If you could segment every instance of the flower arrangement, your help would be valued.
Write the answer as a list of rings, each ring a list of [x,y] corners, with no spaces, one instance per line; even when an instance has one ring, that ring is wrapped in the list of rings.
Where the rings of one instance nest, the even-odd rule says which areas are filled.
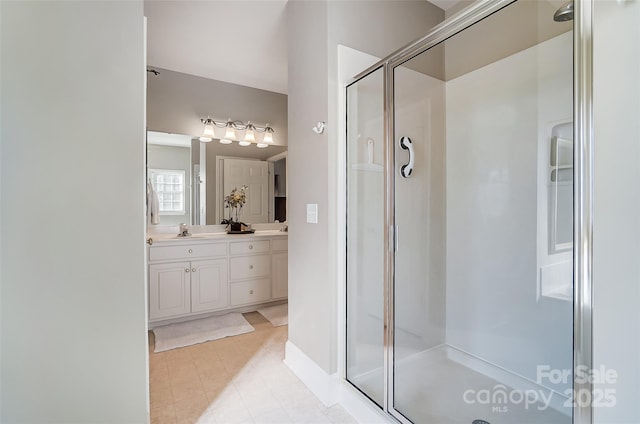
[[[228,223],[234,223],[233,215],[235,211],[235,223],[239,222],[238,219],[238,215],[242,208],[246,202],[247,198],[245,191],[249,186],[243,185],[240,189],[234,188],[229,195],[225,196],[224,200],[225,204],[225,208],[230,208],[230,213]]]

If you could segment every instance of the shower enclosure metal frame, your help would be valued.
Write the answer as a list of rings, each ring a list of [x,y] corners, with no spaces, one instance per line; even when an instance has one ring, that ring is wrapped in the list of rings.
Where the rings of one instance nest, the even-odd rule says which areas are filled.
[[[592,370],[592,350],[593,276],[592,272],[593,186],[593,169],[592,80],[593,58],[592,32],[593,0],[574,0],[573,59],[574,151],[574,207],[573,272],[574,276],[573,297],[573,370],[580,366]],[[393,384],[393,309],[394,257],[397,236],[394,227],[395,173],[389,172],[395,164],[394,147],[394,68],[512,3],[517,0],[479,0],[473,5],[433,28],[426,36],[397,51],[355,76],[351,83],[355,83],[381,67],[384,73],[384,165],[385,169],[384,190],[385,247],[384,272],[384,411],[400,422],[410,424],[406,418],[393,408],[391,388]],[[573,405],[573,424],[589,424],[593,422],[592,406],[581,403]],[[574,380],[573,387],[574,395],[587,392],[592,394],[592,383]]]

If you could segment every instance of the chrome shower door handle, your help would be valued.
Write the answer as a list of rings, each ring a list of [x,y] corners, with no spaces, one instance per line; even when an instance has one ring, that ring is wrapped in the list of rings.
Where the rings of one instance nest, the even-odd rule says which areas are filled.
[[[401,167],[400,172],[403,177],[407,178],[411,176],[414,166],[414,149],[412,141],[409,137],[404,136],[399,139],[399,145],[403,150],[408,150],[409,156],[409,162]]]

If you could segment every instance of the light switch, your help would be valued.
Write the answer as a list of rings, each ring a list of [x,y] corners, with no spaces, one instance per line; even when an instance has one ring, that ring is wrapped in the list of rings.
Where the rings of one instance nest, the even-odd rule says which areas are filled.
[[[316,204],[308,204],[306,205],[307,209],[307,220],[306,218],[307,223],[311,223],[316,224],[318,223],[318,205]]]

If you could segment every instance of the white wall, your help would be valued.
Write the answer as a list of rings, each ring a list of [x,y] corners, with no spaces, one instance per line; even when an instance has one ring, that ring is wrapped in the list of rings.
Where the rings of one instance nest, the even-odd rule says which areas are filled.
[[[536,382],[536,364],[543,364],[560,369],[572,369],[572,305],[569,301],[537,297],[537,232],[538,144],[549,141],[551,124],[572,115],[572,36],[567,33],[453,80],[447,82],[447,256],[446,260],[447,286],[447,343]]]
[[[399,1],[354,2],[349,1],[296,1],[288,2],[289,57],[289,175],[304,175],[304,179],[289,178],[289,308],[290,313],[289,340],[328,373],[337,371],[337,344],[336,335],[338,260],[337,255],[344,251],[344,240],[337,237],[341,230],[338,225],[342,218],[339,214],[338,186],[344,185],[344,181],[338,180],[342,145],[338,144],[338,123],[344,118],[338,114],[338,45],[342,44],[360,51],[382,57],[427,33],[431,27],[443,19],[442,10],[427,2]],[[319,224],[306,224],[305,217],[307,203],[317,203],[319,207]],[[324,135],[315,135],[310,128],[319,121],[325,121],[328,125]]]
[[[613,385],[597,384],[596,389],[615,389],[615,408],[601,407],[594,409],[594,424],[628,424],[640,422],[640,312],[640,219],[640,118],[640,1],[596,1],[594,11],[594,143],[595,149],[594,232],[593,283],[594,287],[593,334],[593,359],[595,368],[603,365],[608,369],[616,370],[619,377]]]
[[[143,423],[148,421],[144,243],[144,39],[142,1],[97,2],[1,2],[2,78],[1,178],[2,252],[1,260],[2,362],[2,422],[116,422]]]
[[[327,270],[329,259],[328,245],[327,174],[329,167],[327,152],[328,137],[326,132],[321,135],[314,134],[310,128],[319,121],[328,121],[327,30],[326,3],[318,1],[289,1],[288,6],[289,56],[288,81],[289,97],[289,143],[288,158],[289,174],[300,178],[289,178],[288,220],[289,224],[289,340],[327,372],[334,372],[335,346],[335,307],[334,292]],[[318,224],[306,224],[306,207],[308,203],[318,204]]]

